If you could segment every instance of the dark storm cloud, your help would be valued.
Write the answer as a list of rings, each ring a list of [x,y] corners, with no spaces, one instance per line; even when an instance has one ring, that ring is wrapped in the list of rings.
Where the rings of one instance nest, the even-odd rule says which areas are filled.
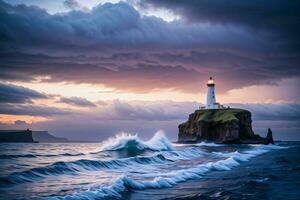
[[[260,42],[255,37],[242,30],[234,29],[230,29],[220,26],[212,26],[197,24],[189,25],[179,21],[168,23],[159,18],[153,17],[141,16],[138,11],[128,4],[122,3],[112,4],[108,3],[94,7],[91,11],[87,12],[78,10],[62,14],[50,15],[46,11],[36,7],[30,7],[23,5],[14,6],[0,1],[0,23],[1,29],[0,29],[2,48],[8,49],[13,47],[15,48],[26,47],[30,49],[45,49],[49,51],[51,49],[67,49],[70,51],[96,51],[101,49],[117,47],[118,49],[139,48],[144,49],[148,48],[185,47],[200,47],[215,46],[257,49],[252,42]],[[225,38],[217,42],[214,37]],[[239,41],[234,40],[239,37]],[[211,31],[212,27],[215,31]]]
[[[47,95],[38,92],[30,89],[19,86],[18,86],[11,84],[0,83],[0,103],[30,103],[32,99],[44,99],[48,98]]]
[[[0,106],[0,114],[15,115],[22,115],[37,116],[48,117],[60,115],[70,115],[76,113],[68,109],[62,109],[54,107],[44,106],[35,105],[13,104],[5,103],[1,103]]]
[[[170,65],[182,65],[189,68],[195,69],[205,76],[198,78],[213,76],[222,84],[218,86],[218,91],[223,92],[228,90],[247,86],[265,84],[273,84],[277,81],[283,78],[287,78],[298,77],[300,74],[299,66],[300,60],[298,56],[279,56],[265,55],[245,54],[241,52],[218,50],[199,51],[191,50],[193,51],[177,52],[171,52],[157,53],[151,54],[155,59]]]
[[[299,20],[300,22],[300,11],[299,13],[300,2],[296,0],[288,0],[284,1],[278,0],[267,0],[263,1],[259,0],[244,1],[234,0],[187,0],[183,1],[179,0],[142,0],[142,5],[145,6],[149,4],[159,7],[172,10],[175,14],[179,14],[190,21],[197,22],[206,22],[216,24],[220,24],[237,26],[248,27],[254,30],[258,30],[269,31],[272,36],[272,34],[279,35],[286,38],[285,39],[291,46],[299,48],[299,41],[298,37],[300,33]]]
[[[124,3],[98,5],[89,11],[82,11],[78,10],[52,15],[37,7],[29,7],[24,5],[14,6],[0,1],[0,80],[19,81],[32,81],[38,76],[50,76],[46,81],[58,82],[65,81],[75,83],[98,83],[113,88],[117,91],[148,92],[157,89],[171,89],[189,92],[193,92],[201,90],[198,86],[204,84],[208,76],[213,76],[223,84],[218,86],[218,91],[222,92],[251,85],[264,84],[273,84],[284,78],[290,78],[299,77],[299,51],[286,51],[282,44],[296,45],[298,40],[290,41],[290,34],[281,34],[274,39],[274,34],[281,33],[281,30],[262,29],[258,24],[258,31],[249,30],[251,15],[256,23],[271,24],[267,19],[269,14],[270,21],[276,15],[272,12],[262,12],[262,21],[258,20],[259,13],[252,2],[240,2],[230,1],[227,6],[232,5],[236,12],[221,11],[223,6],[216,6],[219,16],[213,12],[213,8],[209,1],[176,1],[170,6],[167,1],[154,1],[150,3],[156,6],[167,7],[189,18],[193,18],[193,23],[187,23],[181,19],[170,23],[155,17],[143,16],[129,4]],[[290,23],[294,23],[296,14],[287,12],[286,17],[280,9],[291,7],[289,1],[282,3],[284,8],[279,8],[278,22],[283,31]],[[203,9],[207,5],[207,13],[199,12],[206,16],[203,21],[195,15],[193,10],[189,15],[183,11],[191,9]],[[253,16],[245,11],[247,6],[253,10]],[[230,13],[234,16],[244,13],[246,14],[234,20]],[[276,13],[275,5],[269,8]],[[218,5],[225,1],[214,2]],[[179,8],[182,2],[186,3]]]
[[[86,99],[78,97],[69,97],[71,98],[64,97],[60,97],[60,100],[57,102],[64,103],[77,106],[86,107],[96,107],[96,104],[92,103],[94,102],[89,101]]]
[[[109,87],[115,88],[119,90],[141,92],[150,91],[159,88],[174,88],[178,90],[187,90],[198,81],[202,74],[192,69],[187,69],[179,65],[165,65],[141,63],[144,60],[133,60],[131,66],[126,65],[129,63],[124,63],[123,58],[116,59],[115,56],[107,59],[102,57],[86,58],[84,56],[82,61],[80,57],[67,57],[63,58],[38,55],[31,55],[21,54],[6,54],[0,57],[0,61],[2,62],[2,70],[0,74],[11,74],[11,78],[15,73],[17,76],[22,75],[26,75],[26,77],[32,77],[33,81],[35,76],[51,76],[51,78],[44,81],[58,82],[65,81],[76,83],[96,83],[103,84]],[[116,64],[109,68],[110,65],[102,64],[103,60],[111,60],[109,61]]]
[[[48,56],[40,54],[31,55],[19,53],[0,53],[0,60],[1,66],[0,77],[5,77],[5,80],[24,80],[22,81],[34,80],[36,76],[50,76],[43,81],[57,82],[66,81],[76,83],[92,83],[103,84],[118,91],[147,92],[160,88],[167,88],[188,92],[204,91],[206,87],[199,87],[205,84],[207,77],[213,76],[222,84],[218,85],[218,91],[223,92],[233,89],[252,85],[265,84],[271,84],[283,78],[299,77],[300,73],[298,66],[299,58],[283,56],[279,57],[274,56],[252,55],[243,54],[239,52],[215,51],[194,51],[176,51],[178,52],[167,51],[152,53],[131,51],[127,53],[113,53],[109,55],[97,56]]]

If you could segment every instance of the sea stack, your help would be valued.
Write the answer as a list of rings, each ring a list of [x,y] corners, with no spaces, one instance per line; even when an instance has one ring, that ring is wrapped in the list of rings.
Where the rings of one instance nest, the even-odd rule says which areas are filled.
[[[201,107],[193,113],[189,115],[189,117],[187,121],[179,125],[178,142],[183,143],[188,143],[201,142],[201,141],[218,143],[237,144],[265,144],[274,143],[271,129],[268,130],[267,138],[263,138],[253,132],[252,125],[251,112],[247,110],[236,108],[232,108],[226,107],[216,102],[215,87],[215,81],[210,77],[207,84],[208,89],[207,96],[207,103],[205,107]]]

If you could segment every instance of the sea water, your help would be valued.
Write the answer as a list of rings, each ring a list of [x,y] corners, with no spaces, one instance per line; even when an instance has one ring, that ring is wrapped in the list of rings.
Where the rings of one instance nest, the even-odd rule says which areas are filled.
[[[300,142],[279,142],[275,145],[220,145],[211,143],[183,144],[171,143],[162,132],[158,132],[148,141],[141,140],[138,135],[126,134],[120,134],[101,143],[56,143],[10,144],[0,144],[0,199],[133,199],[271,199],[300,199]]]

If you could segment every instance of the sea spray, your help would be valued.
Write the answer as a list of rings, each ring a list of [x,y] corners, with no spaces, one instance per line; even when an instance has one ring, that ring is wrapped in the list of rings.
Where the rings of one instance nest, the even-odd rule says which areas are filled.
[[[139,138],[137,134],[133,135],[128,133],[123,132],[102,142],[100,148],[97,150],[102,151],[111,151],[120,150],[133,151],[137,151],[150,150],[155,151],[172,150],[173,148],[172,144],[171,143],[166,137],[163,132],[164,131],[159,131],[155,133],[155,134],[149,141],[145,141]]]

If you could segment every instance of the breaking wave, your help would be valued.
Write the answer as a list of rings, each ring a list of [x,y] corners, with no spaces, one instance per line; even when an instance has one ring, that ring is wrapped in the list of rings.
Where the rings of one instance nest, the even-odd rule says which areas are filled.
[[[143,140],[139,138],[137,134],[134,135],[126,133],[122,133],[115,136],[101,143],[101,147],[100,147],[99,151],[113,151],[120,150],[133,151],[131,152],[138,151],[150,150],[154,151],[173,150],[173,147],[171,143],[166,137],[162,131],[159,131],[155,133],[155,134],[151,139],[147,141],[143,141]]]
[[[151,139],[146,141],[141,139],[136,135],[126,134],[127,133],[120,134],[101,143],[98,151],[85,154],[73,152],[62,154],[59,153],[54,156],[66,156],[66,160],[57,162],[56,158],[46,166],[34,165],[30,169],[23,171],[15,171],[3,177],[0,177],[0,188],[8,187],[19,184],[23,184],[40,181],[47,182],[53,180],[52,176],[58,176],[62,178],[75,176],[80,178],[87,174],[93,176],[94,172],[101,177],[101,173],[105,174],[112,174],[111,178],[116,177],[111,183],[110,179],[106,180],[99,185],[84,186],[76,192],[72,194],[64,195],[61,193],[51,194],[47,199],[86,199],[122,199],[123,194],[131,190],[137,190],[167,188],[188,180],[199,179],[211,171],[227,171],[238,166],[243,162],[246,162],[252,158],[274,149],[288,148],[275,145],[242,145],[237,148],[234,146],[218,145],[209,143],[189,144],[172,144],[160,130]],[[51,152],[45,152],[35,154],[19,154],[0,157],[0,159],[18,158],[22,156],[29,162],[33,161],[32,157],[39,160],[39,156],[52,156]],[[134,156],[128,154],[127,152],[135,152]],[[69,156],[80,156],[73,158],[69,158]],[[88,155],[84,158],[82,155]],[[126,151],[125,156],[123,151]]]
[[[254,149],[242,152],[217,153],[216,154],[227,158],[219,160],[215,162],[209,162],[204,164],[200,164],[196,166],[191,168],[172,171],[166,173],[160,174],[151,180],[147,181],[143,181],[135,180],[127,175],[125,173],[113,181],[111,185],[103,186],[96,189],[91,189],[87,191],[79,192],[73,194],[60,197],[51,197],[51,199],[87,199],[112,198],[117,198],[121,199],[123,193],[131,189],[143,190],[144,189],[155,189],[162,188],[171,187],[181,182],[194,179],[198,179],[202,177],[207,173],[211,171],[226,171],[236,167],[241,164],[239,163],[245,162],[254,157],[269,151],[273,149],[281,149],[282,147],[272,145],[267,146],[259,146]]]
[[[16,172],[4,178],[0,178],[1,183],[12,184],[28,182],[33,182],[39,179],[44,178],[48,176],[55,176],[65,174],[75,174],[82,171],[87,170],[113,169],[119,169],[123,168],[125,170],[139,170],[138,166],[143,167],[144,169],[145,165],[153,164],[157,164],[165,162],[170,162],[173,160],[168,159],[161,154],[156,155],[151,157],[145,157],[141,156],[119,159],[105,161],[89,160],[84,159],[68,162],[59,161],[44,167],[33,168],[29,170],[20,172]]]
[[[173,162],[179,160],[186,160],[202,156],[206,153],[198,149],[194,148],[189,148],[181,151],[163,151],[155,154],[151,156],[139,156],[109,160],[101,161],[103,160],[92,160],[82,159],[74,161],[66,162],[60,161],[47,166],[34,168],[30,169],[26,171],[18,172],[13,173],[6,177],[0,179],[0,185],[5,184],[13,184],[29,182],[33,182],[37,180],[45,178],[49,176],[56,176],[66,174],[75,174],[82,171],[86,170],[90,171],[97,170],[103,170],[108,169],[110,170],[117,169],[124,172],[129,171],[140,171],[146,168],[150,167],[154,164],[163,164],[167,162]]]

